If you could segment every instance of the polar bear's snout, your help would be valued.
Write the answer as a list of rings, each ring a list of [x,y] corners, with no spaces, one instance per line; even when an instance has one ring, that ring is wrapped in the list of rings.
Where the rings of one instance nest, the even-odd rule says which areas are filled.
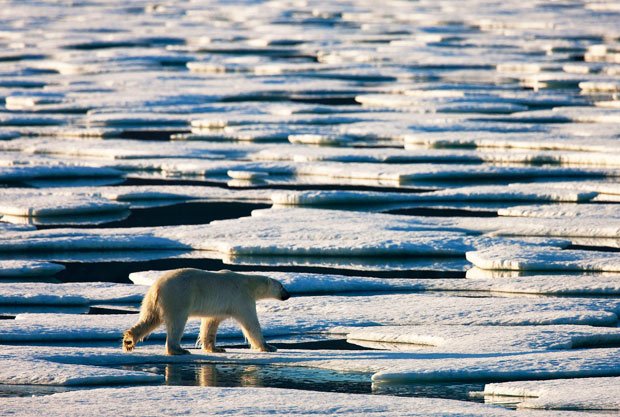
[[[281,301],[285,301],[289,299],[290,298],[290,294],[283,286],[281,290],[280,299]]]

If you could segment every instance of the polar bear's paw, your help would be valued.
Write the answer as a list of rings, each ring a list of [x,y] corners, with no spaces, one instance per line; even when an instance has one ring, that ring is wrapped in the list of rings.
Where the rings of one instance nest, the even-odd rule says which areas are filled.
[[[277,348],[271,345],[266,344],[263,346],[258,348],[258,351],[263,352],[276,352],[277,350]]]
[[[130,352],[134,349],[135,345],[135,341],[133,335],[130,331],[124,332],[122,346],[124,352]]]
[[[223,348],[219,347],[206,347],[202,349],[204,352],[213,353],[224,353],[227,351]]]
[[[187,355],[191,354],[189,350],[181,348],[182,347],[176,347],[172,348],[167,348],[166,352],[167,354],[168,355]]]

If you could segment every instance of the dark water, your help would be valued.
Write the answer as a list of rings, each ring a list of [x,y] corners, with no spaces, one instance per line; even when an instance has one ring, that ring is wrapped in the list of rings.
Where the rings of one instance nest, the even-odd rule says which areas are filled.
[[[324,392],[340,392],[344,393],[390,395],[412,397],[429,397],[482,402],[482,399],[469,397],[469,391],[481,391],[484,387],[484,383],[466,384],[418,384],[396,385],[375,385],[370,382],[371,374],[363,373],[339,372],[330,370],[300,367],[244,364],[228,364],[194,363],[192,364],[148,364],[122,367],[122,369],[150,372],[165,376],[165,385],[203,386],[208,387],[263,387],[308,390]]]

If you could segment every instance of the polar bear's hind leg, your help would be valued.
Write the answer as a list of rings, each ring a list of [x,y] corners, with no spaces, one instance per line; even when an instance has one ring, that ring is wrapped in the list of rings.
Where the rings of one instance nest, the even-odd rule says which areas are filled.
[[[201,321],[201,326],[199,340],[203,350],[207,352],[222,353],[226,351],[222,348],[216,347],[216,336],[219,324],[220,324],[221,320],[216,318],[210,317],[204,317]]]

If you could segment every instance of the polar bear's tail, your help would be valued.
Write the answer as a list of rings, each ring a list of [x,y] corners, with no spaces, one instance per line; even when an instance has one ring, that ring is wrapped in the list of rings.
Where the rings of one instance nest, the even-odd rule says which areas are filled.
[[[143,300],[140,312],[139,321],[131,328],[124,332],[123,337],[123,342],[122,346],[124,351],[127,352],[132,351],[137,343],[141,341],[158,327],[162,322],[160,311],[158,307],[159,287],[154,284],[148,291]]]

